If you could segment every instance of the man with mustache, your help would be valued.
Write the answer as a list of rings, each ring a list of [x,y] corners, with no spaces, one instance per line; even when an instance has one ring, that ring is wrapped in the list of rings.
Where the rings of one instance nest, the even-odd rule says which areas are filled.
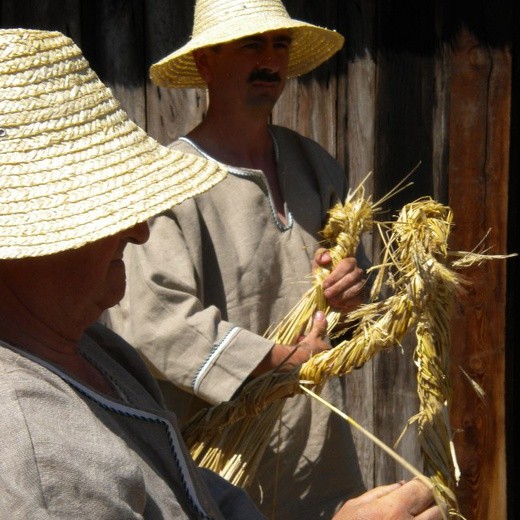
[[[291,130],[268,124],[271,112],[284,89],[286,79],[308,72],[337,52],[343,44],[343,37],[335,32],[290,18],[280,0],[197,0],[193,36],[187,44],[151,67],[151,78],[158,86],[174,88],[206,86],[209,94],[209,108],[202,122],[187,135],[177,140],[170,147],[226,164],[231,175],[216,187],[150,221],[151,238],[142,248],[127,247],[128,290],[120,305],[110,311],[111,326],[137,348],[148,361],[169,403],[182,422],[192,417],[198,409],[232,399],[247,380],[273,369],[286,370],[331,346],[324,336],[325,322],[322,313],[315,316],[313,328],[297,345],[277,345],[263,337],[268,327],[278,323],[306,291],[312,265],[329,265],[331,255],[318,247],[318,235],[331,205],[347,195],[347,180],[340,166],[321,146]],[[286,404],[255,479],[248,491],[263,512],[271,518],[307,520],[330,517],[345,500],[365,490],[348,424],[321,405],[299,395]],[[354,257],[341,261],[323,283],[329,305],[347,311],[356,307],[363,299],[364,273]],[[342,380],[336,379],[324,385],[323,398],[346,410]]]

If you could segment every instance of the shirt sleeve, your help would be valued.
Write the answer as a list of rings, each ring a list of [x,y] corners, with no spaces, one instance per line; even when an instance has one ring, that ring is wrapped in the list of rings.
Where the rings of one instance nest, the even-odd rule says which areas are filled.
[[[182,206],[180,220],[177,210],[166,212],[150,221],[151,235],[147,243],[138,247],[129,245],[124,253],[127,272],[127,288],[125,297],[119,305],[109,311],[109,325],[138,350],[148,363],[155,377],[172,383],[183,390],[194,394],[212,405],[230,399],[272,347],[272,342],[223,319],[217,306],[204,301],[204,270],[202,254],[203,224],[197,217],[197,210],[194,201],[186,201]],[[245,347],[249,355],[243,355]]]

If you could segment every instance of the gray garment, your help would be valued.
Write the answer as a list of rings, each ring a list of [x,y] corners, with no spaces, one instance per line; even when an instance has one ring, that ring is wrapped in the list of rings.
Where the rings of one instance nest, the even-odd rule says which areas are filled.
[[[188,419],[201,407],[231,399],[253,370],[272,347],[273,343],[262,337],[269,326],[277,324],[300,298],[308,287],[313,256],[318,246],[317,238],[332,204],[346,195],[346,178],[338,163],[316,143],[282,127],[271,127],[279,150],[278,170],[280,185],[286,204],[287,226],[276,217],[265,177],[261,171],[231,167],[227,178],[207,192],[181,204],[150,221],[151,237],[142,247],[127,246],[125,254],[127,269],[127,292],[121,304],[110,310],[111,326],[134,345],[148,362],[162,389],[168,406],[176,411],[181,421]],[[248,490],[264,514],[285,520],[328,518],[345,499],[358,494],[364,489],[348,424],[324,407],[302,395],[287,400],[280,425],[275,431],[254,483]],[[341,409],[345,409],[343,381],[335,378],[325,385],[321,395]],[[187,153],[204,154],[186,141],[180,139],[172,147]]]
[[[118,519],[196,519],[203,518],[226,519],[263,518],[243,492],[207,470],[202,470],[194,465],[181,439],[174,415],[161,405],[161,396],[153,379],[135,351],[112,332],[98,325],[90,329],[82,342],[81,350],[109,379],[121,398],[117,400],[98,393],[46,362],[0,342],[0,441],[3,448],[0,460],[0,520],[73,519],[111,520]]]

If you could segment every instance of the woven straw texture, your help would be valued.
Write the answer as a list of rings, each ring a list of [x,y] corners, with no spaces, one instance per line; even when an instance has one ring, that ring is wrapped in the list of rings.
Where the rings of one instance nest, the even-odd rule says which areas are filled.
[[[226,175],[225,170],[215,163],[166,149],[151,138],[131,121],[107,88],[90,68],[77,46],[61,33],[20,29],[0,29],[0,259],[47,255],[81,246],[131,227],[184,200],[208,189]]]
[[[287,29],[291,30],[292,40],[289,57],[288,77],[295,77],[311,71],[340,50],[344,42],[343,36],[334,31],[291,18],[280,0],[197,0],[195,7],[193,32],[190,41],[182,47],[153,65],[150,70],[150,77],[155,84],[162,87],[176,88],[205,87],[206,84],[199,74],[192,56],[194,50],[274,30]]]

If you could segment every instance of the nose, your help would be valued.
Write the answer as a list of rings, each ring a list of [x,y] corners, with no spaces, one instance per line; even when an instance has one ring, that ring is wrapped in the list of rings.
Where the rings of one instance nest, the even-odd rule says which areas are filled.
[[[269,70],[274,72],[277,71],[280,67],[278,60],[277,54],[272,46],[266,46],[258,59],[258,63],[257,64],[258,68],[263,69]]]
[[[141,222],[128,229],[124,233],[124,237],[128,242],[136,244],[144,244],[148,239],[150,235],[149,228],[147,222]]]

